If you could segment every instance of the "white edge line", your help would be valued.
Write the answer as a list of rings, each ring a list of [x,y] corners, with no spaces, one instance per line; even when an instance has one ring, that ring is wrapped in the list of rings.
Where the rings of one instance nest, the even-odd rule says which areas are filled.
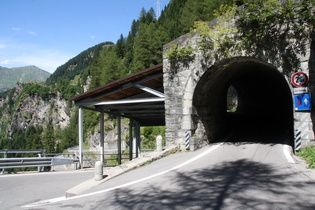
[[[293,159],[291,154],[292,152],[292,148],[290,146],[286,145],[283,146],[283,151],[286,158],[288,162],[293,164],[295,163],[294,159]]]
[[[169,172],[180,168],[191,163],[191,162],[195,161],[200,158],[201,158],[206,155],[218,148],[218,147],[222,145],[222,143],[214,145],[207,150],[191,159],[183,163],[172,168],[156,174],[137,180],[124,184],[114,187],[99,191],[91,193],[76,196],[68,198],[64,197],[66,196],[45,200],[44,200],[30,204],[28,204],[21,207],[26,208],[31,208],[49,204],[67,200],[71,200],[86,197],[111,191],[115,190],[119,188],[127,187],[132,185],[138,183],[151,179]]]

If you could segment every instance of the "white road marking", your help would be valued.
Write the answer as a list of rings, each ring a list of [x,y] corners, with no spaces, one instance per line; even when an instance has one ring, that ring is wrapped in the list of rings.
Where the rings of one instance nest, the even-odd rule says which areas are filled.
[[[220,146],[222,145],[222,143],[214,145],[207,150],[191,159],[187,161],[172,168],[156,174],[137,180],[124,184],[114,187],[99,191],[87,194],[80,195],[68,198],[64,197],[66,196],[45,200],[44,200],[30,204],[28,204],[21,207],[25,208],[31,208],[40,206],[54,203],[67,200],[72,200],[90,196],[107,192],[115,190],[121,188],[130,186],[156,177],[162,175],[171,171],[176,170],[189,164],[192,162],[197,160],[203,157],[216,149]]]
[[[291,154],[292,148],[290,146],[286,145],[283,146],[283,151],[286,158],[288,162],[293,164],[295,163],[294,159],[293,159]]]

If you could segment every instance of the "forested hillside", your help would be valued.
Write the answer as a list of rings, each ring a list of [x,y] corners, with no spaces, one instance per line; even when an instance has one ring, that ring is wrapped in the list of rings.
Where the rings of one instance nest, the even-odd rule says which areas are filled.
[[[63,104],[65,100],[88,89],[91,89],[157,64],[162,63],[162,53],[163,45],[188,32],[196,20],[211,21],[214,17],[214,10],[218,8],[221,4],[233,4],[232,0],[171,0],[169,4],[163,10],[159,19],[157,20],[156,15],[153,9],[148,10],[142,9],[137,20],[130,20],[131,26],[129,33],[126,37],[120,36],[115,44],[109,42],[105,42],[88,49],[58,68],[48,79],[45,86],[38,86],[38,84],[26,85],[19,86],[23,89],[15,89],[0,95],[0,116],[2,119],[6,116],[12,115],[17,117],[9,117],[8,120],[0,122],[0,149],[38,149],[29,144],[25,143],[29,138],[36,139],[38,147],[49,148],[49,152],[60,152],[69,147],[77,144],[77,111],[75,106],[70,102],[66,102],[67,107],[57,105]],[[98,123],[98,113],[85,111],[84,116],[85,121],[84,128],[85,136],[93,133]],[[34,114],[30,113],[24,113],[23,107],[27,106],[24,100],[30,100],[35,107],[37,103],[43,105],[27,111],[32,112],[36,111],[49,117],[39,116],[34,118],[45,119],[44,122],[36,120],[32,121]],[[64,118],[70,117],[66,120],[68,126],[51,126],[52,122],[54,123],[58,122],[55,115],[63,109],[68,110]],[[152,136],[151,134],[155,132],[153,128],[146,128],[147,136]],[[43,107],[47,107],[45,113],[40,111]]]
[[[214,10],[224,3],[229,4],[234,2],[227,0],[202,0],[198,1],[188,0],[172,0],[169,4],[162,12],[160,17],[157,21],[154,10],[151,8],[149,11],[141,10],[138,20],[133,20],[132,22],[130,31],[127,37],[121,35],[113,48],[103,49],[101,52],[86,70],[88,75],[92,75],[92,80],[90,88],[94,88],[138,71],[160,63],[162,62],[162,53],[163,45],[184,34],[190,31],[193,26],[194,22],[198,20],[209,21],[214,18]]]

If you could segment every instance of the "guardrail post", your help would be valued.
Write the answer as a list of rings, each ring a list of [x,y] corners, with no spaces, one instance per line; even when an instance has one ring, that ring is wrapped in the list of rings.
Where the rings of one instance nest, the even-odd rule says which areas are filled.
[[[75,162],[74,163],[74,169],[77,170],[78,169],[77,164],[79,163]],[[77,155],[75,154],[71,155],[73,156],[73,159],[77,159]]]
[[[1,174],[4,174],[5,173],[5,169],[3,168],[1,172]],[[4,154],[4,158],[7,158],[7,150]]]
[[[38,168],[38,172],[41,172],[41,168],[43,168],[39,166]],[[38,157],[41,158],[41,154],[38,154]]]

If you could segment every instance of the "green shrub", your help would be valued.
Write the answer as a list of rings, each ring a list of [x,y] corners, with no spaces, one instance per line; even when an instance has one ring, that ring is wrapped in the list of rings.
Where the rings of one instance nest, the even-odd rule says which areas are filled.
[[[306,147],[297,153],[297,155],[302,157],[302,158],[306,160],[309,165],[309,168],[314,169],[315,167],[315,147],[313,146],[308,146]]]

